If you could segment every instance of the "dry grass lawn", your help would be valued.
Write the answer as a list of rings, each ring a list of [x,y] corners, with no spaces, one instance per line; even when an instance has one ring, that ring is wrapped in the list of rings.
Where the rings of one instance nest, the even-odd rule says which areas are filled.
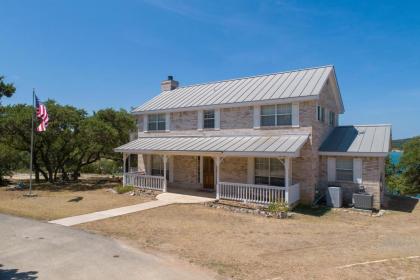
[[[202,205],[172,205],[164,207],[80,225],[78,227],[117,238],[137,247],[161,253],[174,255],[216,271],[223,277],[230,277],[237,279],[420,279],[420,258],[402,259],[390,259],[412,256],[420,256],[420,205],[411,213],[390,211],[381,217],[371,217],[352,212],[332,211],[317,216],[306,214],[296,214],[293,218],[286,220],[278,220],[206,207]],[[386,259],[382,262],[362,264],[344,268],[339,266]]]
[[[62,186],[44,184],[36,186],[34,192],[38,195],[35,197],[25,197],[29,190],[8,190],[4,187],[0,187],[0,213],[3,213],[33,218],[41,220],[51,220],[94,212],[119,207],[131,205],[152,200],[152,197],[144,196],[131,196],[124,194],[118,195],[107,190],[116,184],[96,184],[97,178],[92,181],[85,180],[81,183]]]

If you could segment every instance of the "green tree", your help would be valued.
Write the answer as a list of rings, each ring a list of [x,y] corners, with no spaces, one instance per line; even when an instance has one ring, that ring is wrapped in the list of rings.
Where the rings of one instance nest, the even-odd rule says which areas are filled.
[[[406,186],[405,193],[420,193],[420,136],[418,136],[405,143],[403,147],[404,151],[402,155],[400,165]]]
[[[19,155],[16,151],[5,145],[0,143],[0,185],[4,185],[4,176],[12,175],[12,171],[16,169],[19,164]]]
[[[13,84],[14,83],[8,83],[4,82],[4,76],[0,76],[0,106],[1,104],[1,99],[3,96],[6,97],[10,97],[14,94],[16,89]]]
[[[49,125],[46,131],[41,133],[36,133],[34,143],[34,158],[33,165],[37,181],[41,173],[46,180],[51,182],[56,181],[61,173],[62,179],[69,179],[70,173],[73,179],[77,179],[83,167],[105,158],[121,160],[113,151],[114,148],[129,140],[129,131],[135,129],[135,123],[131,115],[123,110],[117,111],[110,109],[102,110],[90,116],[83,110],[70,106],[63,106],[49,99],[45,104],[49,114]],[[34,109],[30,106],[20,104],[3,107],[0,116],[0,130],[4,132],[0,138],[0,142],[15,150],[29,153],[30,149],[31,123],[31,114]]]

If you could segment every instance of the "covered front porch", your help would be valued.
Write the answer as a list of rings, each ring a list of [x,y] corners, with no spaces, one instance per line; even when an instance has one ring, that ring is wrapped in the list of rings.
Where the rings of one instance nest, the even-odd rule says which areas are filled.
[[[239,201],[247,203],[268,204],[272,202],[284,202],[292,206],[296,205],[300,198],[300,183],[293,180],[292,169],[293,158],[298,157],[300,148],[306,141],[307,136],[289,136],[285,137],[240,137],[202,137],[198,140],[207,139],[207,143],[214,146],[218,149],[205,149],[202,144],[193,150],[181,149],[176,149],[176,145],[184,147],[178,143],[174,143],[174,137],[150,138],[138,139],[115,150],[123,152],[124,164],[124,175],[123,184],[132,185],[139,188],[157,190],[164,192],[176,191],[180,188],[204,191],[213,193],[215,198]],[[193,147],[198,138],[179,137],[178,142],[182,141],[187,146]],[[221,141],[228,147],[223,150],[216,143]],[[153,143],[151,148],[149,143]],[[168,149],[171,145],[173,149]]]

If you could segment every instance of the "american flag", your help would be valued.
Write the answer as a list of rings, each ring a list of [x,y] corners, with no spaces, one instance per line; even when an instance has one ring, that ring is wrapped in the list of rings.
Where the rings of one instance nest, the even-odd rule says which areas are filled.
[[[41,102],[40,101],[37,96],[35,96],[36,100],[36,115],[38,119],[40,122],[39,126],[35,129],[39,132],[41,132],[46,131],[46,127],[47,129],[49,119],[46,106]]]

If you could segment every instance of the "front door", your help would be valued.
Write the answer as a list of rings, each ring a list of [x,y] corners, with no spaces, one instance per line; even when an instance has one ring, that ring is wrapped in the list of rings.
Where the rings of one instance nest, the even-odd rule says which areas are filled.
[[[203,187],[206,189],[214,189],[214,162],[213,158],[209,157],[203,157]]]

